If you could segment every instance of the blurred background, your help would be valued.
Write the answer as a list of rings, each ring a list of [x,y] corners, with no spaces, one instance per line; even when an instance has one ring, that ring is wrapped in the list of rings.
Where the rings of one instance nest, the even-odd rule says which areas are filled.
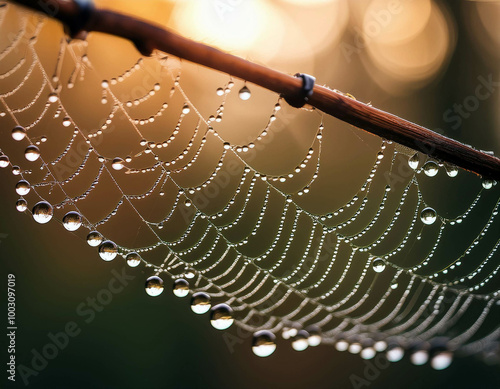
[[[29,378],[29,386],[39,388],[353,388],[361,387],[454,388],[499,388],[500,384],[498,364],[489,365],[474,357],[456,359],[445,371],[434,371],[429,366],[415,367],[407,360],[372,370],[371,364],[355,355],[337,352],[332,346],[321,345],[299,354],[279,338],[277,351],[267,359],[256,358],[251,351],[251,337],[234,326],[224,333],[214,330],[206,318],[193,315],[187,301],[174,297],[168,290],[154,300],[143,292],[144,280],[150,275],[147,269],[124,269],[131,278],[125,288],[87,324],[77,312],[78,306],[107,288],[115,270],[121,273],[124,267],[123,261],[103,262],[80,235],[63,232],[61,224],[38,225],[28,216],[17,213],[14,206],[17,197],[12,189],[18,179],[3,169],[0,173],[3,189],[0,193],[0,256],[3,279],[9,273],[16,274],[17,310],[17,362],[30,367],[35,350],[39,351],[50,341],[49,334],[61,333],[68,321],[75,321],[81,331],[43,370]],[[181,34],[290,74],[301,72],[314,75],[318,83],[352,94],[357,98],[480,149],[500,153],[500,92],[496,83],[500,82],[500,1],[373,0],[369,1],[311,0],[306,2],[293,0],[172,1],[98,0],[97,6],[135,15],[175,30]],[[131,43],[91,33],[89,40],[88,57],[103,79],[110,79],[136,63],[138,56]],[[103,117],[99,77],[90,75],[70,92],[64,87],[62,92],[82,128],[94,128]],[[344,149],[341,159],[348,167],[376,153],[380,140],[336,121],[325,119],[333,130],[326,142]],[[235,123],[244,122],[251,129],[241,132],[222,127],[219,131],[232,142],[241,144],[267,118],[277,97],[249,84],[253,94],[250,106],[232,106]],[[304,119],[297,113],[286,144],[272,161],[263,162],[260,168],[277,175],[286,170],[286,151],[301,146],[301,126],[319,122],[318,118]],[[215,87],[228,80],[228,76],[216,75],[207,80],[206,72],[194,70],[186,76],[185,87],[190,97],[201,102],[213,97]],[[37,44],[44,65],[53,69],[59,48],[60,26],[51,22],[45,25]],[[2,140],[9,135],[13,125],[8,118],[0,118]],[[485,80],[493,80],[487,97],[477,95],[477,87]],[[347,169],[333,178],[349,185],[352,170]],[[106,146],[110,151],[122,147],[120,139]],[[326,195],[318,194],[314,197],[327,207]],[[2,378],[11,387],[24,387],[20,375],[14,386]],[[11,23],[15,31],[16,18],[5,18],[3,24]],[[14,86],[3,82],[0,89],[4,92]],[[2,150],[12,148],[10,139],[2,144]],[[10,37],[5,34],[0,40],[5,47]],[[354,377],[361,377],[363,384],[356,386]],[[72,71],[63,69],[66,80]],[[6,58],[2,72],[10,67]],[[238,89],[244,83],[235,79]]]

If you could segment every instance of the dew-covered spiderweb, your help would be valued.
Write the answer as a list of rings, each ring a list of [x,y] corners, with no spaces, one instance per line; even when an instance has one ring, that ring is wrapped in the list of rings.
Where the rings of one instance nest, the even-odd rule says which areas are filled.
[[[259,357],[274,353],[276,335],[288,339],[297,352],[322,343],[369,358],[382,351],[393,362],[407,354],[415,364],[431,363],[437,370],[447,367],[455,354],[491,358],[498,354],[500,301],[499,296],[499,186],[492,182],[359,130],[312,109],[293,109],[275,94],[226,75],[157,52],[150,58],[139,58],[131,43],[92,33],[84,40],[67,41],[59,24],[8,5],[0,9],[2,24],[0,59],[1,167],[18,177],[16,208],[39,223],[56,222],[86,241],[103,261],[124,260],[129,266],[146,268],[146,292],[154,297],[171,287],[176,296],[185,298],[195,314],[205,314],[215,329],[224,330],[233,325],[254,333],[253,350]]]

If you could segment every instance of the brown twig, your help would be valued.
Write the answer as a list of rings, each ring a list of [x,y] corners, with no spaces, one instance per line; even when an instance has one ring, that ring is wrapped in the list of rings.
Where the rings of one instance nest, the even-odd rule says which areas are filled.
[[[231,75],[250,82],[290,98],[299,96],[301,92],[302,80],[191,40],[160,27],[133,17],[106,10],[88,9],[83,22],[82,9],[76,2],[59,0],[14,0],[18,3],[39,11],[59,20],[69,27],[74,34],[76,29],[107,33],[131,40],[143,55],[150,55],[155,48],[178,57]],[[316,85],[308,103],[320,110],[364,130],[422,152],[430,156],[473,172],[483,177],[500,181],[500,159],[472,148],[394,115],[377,109],[342,94],[321,86]]]

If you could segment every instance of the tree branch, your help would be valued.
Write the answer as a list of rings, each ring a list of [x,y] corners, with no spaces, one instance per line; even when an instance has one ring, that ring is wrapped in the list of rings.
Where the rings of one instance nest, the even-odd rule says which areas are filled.
[[[150,55],[155,48],[178,57],[231,75],[250,82],[290,98],[296,98],[301,95],[302,80],[300,79],[254,63],[178,35],[161,27],[133,17],[106,10],[101,10],[80,6],[89,3],[84,0],[75,1],[53,0],[15,0],[13,1],[39,11],[59,20],[69,28],[74,36],[78,30],[103,32],[131,40],[143,55]],[[422,152],[439,160],[456,165],[486,178],[500,181],[500,159],[477,150],[394,115],[377,109],[324,87],[316,85],[307,103],[326,113],[364,130]]]

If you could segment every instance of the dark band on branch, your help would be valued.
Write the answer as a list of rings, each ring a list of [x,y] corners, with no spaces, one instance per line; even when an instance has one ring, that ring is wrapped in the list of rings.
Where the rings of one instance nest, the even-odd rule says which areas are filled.
[[[313,93],[313,89],[315,84],[315,77],[307,74],[297,73],[293,77],[302,78],[302,86],[300,90],[297,94],[293,95],[283,95],[283,97],[288,104],[296,108],[302,108],[308,101],[310,97]]]

